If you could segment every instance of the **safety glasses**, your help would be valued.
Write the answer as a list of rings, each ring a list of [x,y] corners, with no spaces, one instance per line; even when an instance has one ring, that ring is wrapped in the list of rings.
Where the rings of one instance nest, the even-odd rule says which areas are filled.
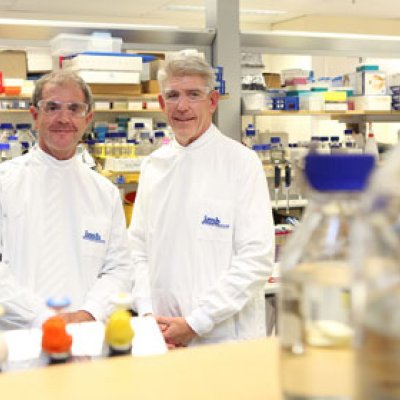
[[[51,116],[59,113],[63,110],[68,111],[69,115],[73,117],[80,118],[85,117],[89,109],[89,105],[87,103],[79,102],[63,102],[51,100],[40,100],[37,105],[40,111],[42,111],[46,114]]]
[[[171,89],[167,89],[161,93],[163,97],[165,102],[171,104],[175,104],[179,103],[183,99],[187,99],[188,102],[194,103],[206,100],[208,95],[211,91],[208,87],[198,89],[189,89],[184,91],[183,93],[177,90]]]

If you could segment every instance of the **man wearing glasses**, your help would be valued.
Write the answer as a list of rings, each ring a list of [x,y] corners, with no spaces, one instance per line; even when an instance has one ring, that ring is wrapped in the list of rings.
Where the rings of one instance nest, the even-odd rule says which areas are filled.
[[[130,291],[132,275],[129,258],[124,216],[119,193],[113,184],[92,170],[75,157],[75,150],[93,116],[91,91],[85,82],[72,72],[58,71],[44,76],[36,82],[32,100],[31,112],[38,137],[38,145],[28,154],[0,165],[0,232],[2,261],[0,265],[0,302],[7,312],[0,320],[0,329],[12,329],[24,327],[39,326],[52,313],[46,306],[47,298],[68,296],[71,303],[70,308],[62,314],[67,322],[80,322],[94,320],[104,320],[111,310],[110,297],[121,291]]]
[[[135,271],[134,303],[139,314],[154,313],[169,347],[193,345],[266,336],[264,286],[272,267],[274,243],[274,233],[271,208],[266,180],[261,164],[256,154],[239,143],[223,135],[212,122],[212,116],[217,106],[219,95],[215,90],[214,71],[200,56],[180,54],[168,61],[159,73],[160,92],[159,101],[175,136],[174,140],[153,153],[143,165],[132,220],[128,234]]]

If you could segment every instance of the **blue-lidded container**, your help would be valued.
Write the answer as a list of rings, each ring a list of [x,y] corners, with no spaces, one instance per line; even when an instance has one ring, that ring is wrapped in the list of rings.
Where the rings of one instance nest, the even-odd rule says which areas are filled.
[[[311,187],[318,191],[326,192],[329,191],[361,191],[365,189],[371,172],[375,164],[373,156],[368,154],[333,154],[329,155],[321,154],[309,154],[305,159],[305,175]]]

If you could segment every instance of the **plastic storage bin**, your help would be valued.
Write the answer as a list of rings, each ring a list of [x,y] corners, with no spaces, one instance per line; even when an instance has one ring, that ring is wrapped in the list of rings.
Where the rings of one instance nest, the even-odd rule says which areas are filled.
[[[52,55],[67,55],[89,51],[121,53],[122,45],[122,38],[116,38],[106,35],[98,35],[94,34],[90,35],[61,33],[55,36],[50,42],[50,46]]]

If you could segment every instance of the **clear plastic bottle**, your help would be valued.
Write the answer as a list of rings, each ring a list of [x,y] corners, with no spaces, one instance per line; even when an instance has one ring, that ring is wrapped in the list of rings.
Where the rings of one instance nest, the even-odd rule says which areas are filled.
[[[155,150],[162,146],[163,142],[163,140],[166,136],[163,130],[155,130],[153,134],[153,149]]]
[[[8,139],[10,147],[10,154],[11,158],[14,158],[19,156],[22,155],[22,146],[20,142],[18,140],[17,136],[9,136]]]
[[[374,134],[372,130],[372,125],[373,124],[369,123],[369,130],[367,138],[365,144],[364,152],[368,154],[372,154],[375,158],[377,162],[379,159],[379,153],[378,146],[376,142]]]
[[[280,162],[284,162],[285,158],[285,151],[282,145],[280,137],[276,136],[277,137],[272,137],[270,138],[270,142],[271,146],[270,153],[271,162],[273,163],[276,161]]]
[[[339,136],[331,136],[330,139],[330,143],[331,153],[334,154],[341,153],[343,152]]]
[[[349,230],[357,216],[360,195],[365,187],[375,160],[369,155],[354,155],[344,154],[326,155],[311,153],[305,159],[305,175],[312,189],[308,206],[301,222],[283,250],[283,256],[280,264],[282,273],[282,285],[279,316],[280,322],[282,378],[283,393],[286,399],[295,400],[317,399],[346,400],[351,398],[347,390],[351,372],[350,351],[353,335],[353,328],[351,318],[351,279]],[[332,377],[323,367],[323,363],[337,362],[343,366],[338,376]],[[310,389],[310,380],[314,383],[312,393]]]
[[[153,150],[153,146],[150,140],[150,132],[143,129],[140,133],[140,138],[139,142],[136,147],[136,155],[139,156],[146,156],[150,154]]]
[[[397,183],[400,178],[400,146],[397,146],[373,176],[362,207],[363,216],[354,228],[353,248],[356,276],[353,297],[353,306],[356,325],[355,355],[356,363],[356,400],[400,400],[400,270],[399,266],[400,236],[399,222],[400,210],[400,187]]]
[[[253,145],[256,144],[256,130],[253,124],[248,124],[244,132],[244,134],[242,138],[242,142],[243,144],[251,149],[252,149]]]
[[[347,153],[352,154],[359,154],[363,153],[363,149],[358,147],[356,142],[354,138],[353,131],[350,129],[345,129],[344,132],[344,149]]]
[[[0,143],[0,162],[4,162],[10,160],[11,158],[10,150],[10,146],[9,143]]]
[[[136,140],[137,143],[139,143],[141,139],[141,132],[146,130],[145,128],[145,124],[142,122],[136,122],[135,124],[134,122],[134,127],[133,134],[127,137],[130,139]]]
[[[320,138],[320,145],[319,152],[322,154],[330,154],[331,152],[331,150],[329,144],[329,137],[327,136],[323,136],[321,137]]]
[[[8,140],[9,136],[13,136],[14,134],[14,127],[12,123],[1,123],[0,126],[0,143],[8,143]]]
[[[18,123],[20,124],[16,124],[16,134],[18,138],[18,140],[21,144],[22,150],[23,148],[22,153],[24,154],[30,150],[34,145],[36,141],[35,137],[32,132],[32,128],[31,124],[27,123]]]

